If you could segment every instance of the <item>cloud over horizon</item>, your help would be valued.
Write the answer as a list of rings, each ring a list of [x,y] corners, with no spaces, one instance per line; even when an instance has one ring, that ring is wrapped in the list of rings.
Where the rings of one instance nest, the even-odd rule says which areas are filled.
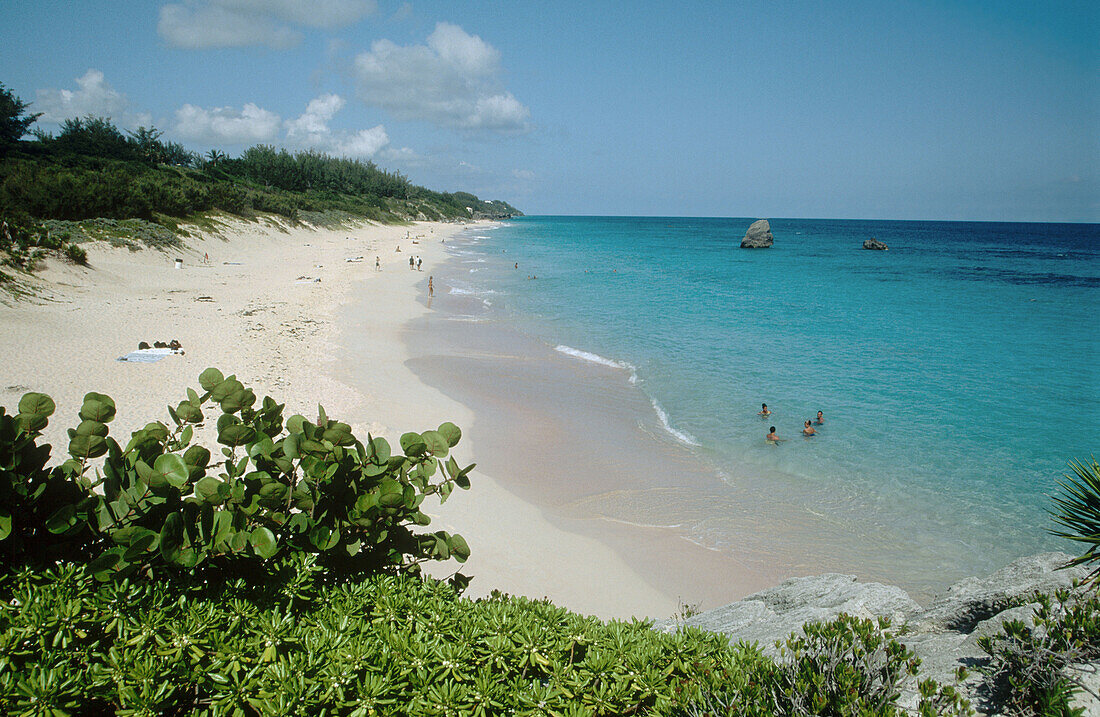
[[[389,144],[389,137],[383,125],[352,132],[331,129],[328,124],[339,111],[346,105],[346,101],[338,95],[329,93],[315,98],[309,102],[303,114],[296,118],[285,122],[287,144],[295,146],[319,150],[342,156],[358,158],[367,158],[372,157]]]
[[[368,52],[359,53],[353,61],[352,72],[358,96],[364,103],[385,109],[401,120],[423,120],[438,126],[461,130],[486,130],[498,132],[523,132],[529,129],[530,110],[501,86],[500,52],[477,36],[468,34],[459,26],[440,21],[424,45],[401,46],[389,40],[375,40]]]
[[[190,104],[185,104],[176,110],[173,132],[184,139],[211,144],[218,142],[233,144],[246,144],[260,142],[270,142],[277,138],[281,123],[279,115],[259,107],[253,103],[246,103],[240,111],[228,106],[206,109]]]
[[[333,29],[350,25],[377,11],[377,0],[186,0],[182,3],[172,3],[161,6],[157,28],[158,33],[170,46],[183,49],[203,49],[263,45],[273,49],[286,49],[297,45],[303,36],[295,27]]]
[[[58,89],[40,89],[36,91],[36,100],[32,108],[42,113],[41,122],[61,124],[66,119],[91,115],[110,118],[121,127],[131,129],[141,125],[151,124],[151,116],[147,113],[134,113],[130,111],[130,100],[122,93],[117,91],[107,82],[102,71],[90,67],[81,77],[75,79],[78,90]]]

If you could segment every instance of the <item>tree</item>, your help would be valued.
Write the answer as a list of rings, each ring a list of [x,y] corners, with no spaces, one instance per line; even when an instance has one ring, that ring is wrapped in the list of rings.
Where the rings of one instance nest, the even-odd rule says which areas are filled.
[[[26,111],[29,106],[0,83],[0,155],[5,154],[8,148],[20,140],[28,131],[31,125],[40,117],[41,113],[28,114]]]

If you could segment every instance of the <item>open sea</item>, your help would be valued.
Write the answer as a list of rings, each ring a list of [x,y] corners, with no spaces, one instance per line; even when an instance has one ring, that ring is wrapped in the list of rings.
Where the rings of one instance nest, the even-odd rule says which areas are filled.
[[[1069,462],[1100,452],[1100,225],[771,219],[774,248],[742,251],[738,245],[752,218],[524,217],[490,230],[477,226],[447,244],[452,259],[436,272],[436,295],[467,299],[453,321],[504,325],[642,395],[663,431],[729,486],[729,504],[721,495],[677,500],[675,474],[662,479],[674,490],[600,509],[616,519],[643,525],[674,526],[697,544],[719,551],[735,551],[745,531],[727,520],[737,495],[748,489],[799,511],[891,558],[871,574],[921,589],[998,567],[1019,555],[1073,546],[1048,535],[1050,496]],[[801,437],[802,424],[821,410],[826,420],[813,438]],[[862,250],[862,242],[872,236],[890,246],[886,252]],[[763,438],[773,424],[784,442],[772,446]],[[774,413],[765,420],[756,414],[764,401]]]

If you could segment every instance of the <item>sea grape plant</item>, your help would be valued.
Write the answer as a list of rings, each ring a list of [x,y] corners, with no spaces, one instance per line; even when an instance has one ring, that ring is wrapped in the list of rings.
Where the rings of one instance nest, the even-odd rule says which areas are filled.
[[[462,437],[459,427],[446,422],[434,430],[401,435],[399,453],[383,438],[356,439],[349,425],[329,418],[319,405],[316,421],[295,415],[283,420],[284,405],[267,396],[261,401],[236,378],[211,367],[198,376],[203,393],[188,388],[186,399],[167,409],[172,423],[153,422],[133,433],[124,447],[108,434],[117,407],[109,396],[92,392],[84,397],[78,426],[69,430],[68,459],[58,466],[46,468],[51,446],[36,444],[56,406],[47,395],[25,394],[14,417],[0,409],[0,553],[6,566],[40,567],[64,561],[83,562],[100,581],[168,570],[220,570],[238,573],[269,568],[290,553],[313,553],[329,575],[381,572],[417,572],[426,560],[466,560],[470,550],[460,534],[413,531],[431,522],[420,506],[429,494],[445,501],[456,486],[467,489],[473,464],[462,468],[449,453]],[[213,420],[221,457],[194,440],[196,429]],[[468,579],[456,573],[452,582],[463,588]]]

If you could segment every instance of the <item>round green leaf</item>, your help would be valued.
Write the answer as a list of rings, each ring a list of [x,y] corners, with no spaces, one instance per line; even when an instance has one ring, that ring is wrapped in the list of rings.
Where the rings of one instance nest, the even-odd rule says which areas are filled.
[[[410,449],[417,446],[423,446],[424,442],[420,434],[413,432],[404,433],[400,438],[399,443],[406,455],[411,455]]]
[[[18,411],[22,414],[29,414],[44,417],[48,417],[54,412],[56,407],[54,402],[47,394],[32,392],[24,395],[21,399],[18,405]]]
[[[225,379],[222,374],[217,368],[208,368],[199,375],[199,382],[202,388],[206,391],[211,391]]]
[[[450,422],[445,422],[439,426],[438,431],[446,440],[450,447],[454,447],[459,441],[461,437],[461,431],[458,426]]]
[[[273,557],[278,551],[278,544],[274,535],[271,530],[265,527],[260,527],[253,530],[249,537],[249,541],[256,553],[261,557],[267,559]]]
[[[93,392],[89,392],[84,398],[83,404],[80,410],[79,414],[82,419],[89,420],[93,420],[105,423],[110,422],[115,415],[116,409],[115,402],[109,396]]]
[[[465,562],[471,553],[468,545],[462,536],[457,534],[453,534],[448,537],[447,541],[451,554],[460,562]]]
[[[189,476],[189,470],[182,458],[174,454],[162,454],[156,458],[153,467],[153,472],[158,483],[163,480],[178,489],[185,485]],[[151,486],[154,481],[150,481]]]
[[[429,452],[436,457],[446,457],[450,447],[448,441],[439,431],[429,430],[422,433],[421,436]]]
[[[104,424],[98,421],[90,420],[85,420],[80,423],[76,429],[76,433],[79,435],[99,436],[104,437],[108,435],[109,431],[108,427]]]
[[[252,427],[245,424],[238,423],[226,426],[218,431],[218,442],[224,445],[236,447],[246,444],[252,440],[255,436],[255,431]]]
[[[26,414],[20,413],[17,417],[21,429],[28,433],[33,433],[38,432],[45,428],[48,424],[48,420],[46,416],[35,414]]]
[[[89,435],[82,435],[76,434],[71,440],[68,448],[70,455],[78,459],[89,459],[98,457],[103,455],[107,452],[108,446],[105,439],[101,436]]]

